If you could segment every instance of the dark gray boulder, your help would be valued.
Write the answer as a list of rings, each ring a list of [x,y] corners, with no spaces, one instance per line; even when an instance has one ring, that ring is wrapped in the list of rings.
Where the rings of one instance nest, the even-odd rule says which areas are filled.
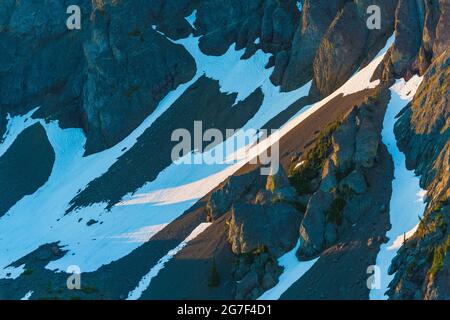
[[[360,124],[356,135],[354,161],[357,165],[365,168],[369,168],[373,167],[378,151],[380,140],[380,135],[378,129],[373,120],[369,117],[363,116],[360,120]]]
[[[208,218],[211,220],[215,220],[230,210],[234,203],[238,202],[247,195],[252,194],[252,190],[258,178],[258,172],[257,170],[247,174],[232,176],[225,182],[223,186],[212,193],[210,199],[207,204]]]
[[[365,20],[359,14],[358,9],[356,4],[352,2],[347,2],[342,11],[339,12],[322,40],[315,57],[313,67],[314,71],[313,86],[312,90],[319,92],[321,97],[326,97],[344,84],[359,67],[365,52],[365,47],[368,31]]]
[[[368,194],[363,195],[355,195],[348,199],[345,207],[343,211],[343,215],[346,220],[352,225],[358,222],[372,207],[376,205],[374,202],[373,197]]]
[[[332,137],[333,152],[332,157],[333,162],[337,169],[341,172],[345,172],[353,167],[353,162],[355,151],[356,138],[357,128],[357,124],[356,115],[357,113],[356,108],[339,127],[333,134]]]
[[[340,182],[339,187],[340,191],[344,192],[347,190],[351,190],[351,191],[356,193],[357,194],[362,194],[366,193],[367,189],[367,184],[365,178],[363,174],[360,170],[357,169],[353,171]]]
[[[235,205],[232,210],[232,216],[229,225],[228,239],[235,254],[242,254],[251,253],[260,248],[267,248],[268,252],[275,257],[279,257],[294,247],[298,238],[298,229],[301,217],[297,210],[288,204],[282,203],[277,203],[270,205],[255,205],[240,203]]]

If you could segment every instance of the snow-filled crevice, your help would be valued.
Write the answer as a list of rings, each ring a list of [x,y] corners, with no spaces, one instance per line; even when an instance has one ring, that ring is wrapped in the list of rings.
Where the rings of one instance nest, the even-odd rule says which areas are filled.
[[[390,218],[391,228],[387,234],[389,242],[382,245],[376,260],[377,271],[375,285],[379,282],[380,286],[374,287],[370,292],[370,299],[375,300],[383,300],[388,298],[385,294],[394,275],[389,275],[388,270],[391,264],[392,260],[396,255],[404,240],[412,236],[415,232],[419,223],[419,217],[423,214],[425,207],[424,199],[425,191],[420,188],[420,179],[414,172],[407,169],[405,155],[399,150],[394,132],[394,126],[397,120],[397,116],[401,111],[413,98],[423,79],[422,77],[415,76],[407,82],[403,79],[397,80],[395,85],[390,88],[391,92],[391,99],[388,105],[383,125],[382,135],[382,139],[392,157],[394,164],[394,179],[392,183],[392,194],[390,202]]]
[[[395,40],[393,35],[388,40],[385,46],[370,64],[359,71],[340,88],[335,92],[326,98],[312,106],[305,112],[298,114],[285,125],[282,128],[283,133],[288,132],[301,122],[308,116],[334,98],[342,94],[345,96],[369,88],[374,88],[380,83],[379,79],[373,82],[370,81],[375,70],[382,61],[386,53]],[[283,273],[279,276],[279,281],[277,285],[260,296],[259,300],[274,300],[279,299],[284,292],[288,289],[316,264],[319,258],[308,261],[298,261],[296,254],[300,245],[300,241],[293,250],[287,253],[278,260],[280,266],[284,267]]]
[[[158,275],[158,274],[170,260],[172,260],[176,254],[180,252],[188,243],[196,238],[208,228],[212,223],[202,223],[194,229],[188,237],[177,246],[173,249],[168,252],[165,256],[161,258],[158,262],[140,281],[137,287],[128,294],[127,300],[138,300],[141,296],[144,291],[148,288],[153,278]]]

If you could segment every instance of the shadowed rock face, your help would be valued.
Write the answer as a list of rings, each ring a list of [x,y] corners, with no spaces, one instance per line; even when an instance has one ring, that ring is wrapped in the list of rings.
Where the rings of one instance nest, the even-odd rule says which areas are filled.
[[[249,59],[258,49],[271,54],[267,68],[274,68],[270,80],[283,91],[291,91],[312,80],[312,93],[290,106],[274,120],[277,128],[303,107],[335,91],[356,71],[372,60],[395,30],[396,41],[373,78],[387,80],[379,89],[356,94],[371,97],[342,107],[348,97],[341,97],[325,111],[318,112],[293,131],[281,152],[290,171],[288,179],[282,170],[277,176],[261,177],[258,170],[233,176],[149,241],[125,257],[82,277],[99,290],[78,297],[123,299],[157,261],[187,237],[200,222],[212,222],[211,226],[177,255],[152,282],[142,298],[222,298],[254,299],[275,285],[281,272],[277,259],[301,241],[297,256],[301,259],[320,258],[311,270],[285,293],[285,298],[345,298],[368,299],[366,266],[373,264],[389,223],[387,208],[391,192],[392,164],[379,136],[390,80],[418,73],[426,77],[413,102],[401,112],[395,131],[401,148],[406,153],[407,165],[421,175],[421,185],[428,190],[428,206],[418,231],[400,251],[391,268],[396,274],[388,295],[394,299],[450,299],[449,174],[450,168],[449,93],[449,0],[303,0],[301,12],[295,0],[79,0],[83,14],[81,30],[69,32],[65,27],[66,9],[72,1],[0,0],[0,140],[5,131],[7,114],[18,115],[40,106],[33,117],[59,121],[61,127],[82,127],[87,135],[86,154],[95,153],[115,145],[139,125],[169,92],[192,79],[196,72],[195,61],[183,47],[171,41],[193,35],[199,38],[200,49],[207,55],[222,56],[233,44],[237,50],[246,49],[242,59]],[[264,98],[260,87],[245,100],[235,105],[236,93],[221,93],[218,81],[203,76],[198,79],[117,161],[104,175],[94,180],[72,200],[70,209],[106,201],[111,207],[124,196],[151,181],[171,163],[171,133],[178,128],[192,129],[193,121],[202,120],[205,128],[240,128],[256,114]],[[23,131],[0,159],[0,218],[20,199],[37,191],[49,178],[56,157],[43,127],[36,124]],[[0,280],[0,296],[18,298],[35,285],[33,299],[49,295],[48,282],[67,299],[76,297],[66,289],[64,275],[44,268],[48,262],[65,254],[55,243],[44,246],[13,264],[36,268],[32,276],[25,274],[14,280]],[[289,179],[304,166],[308,151],[335,110],[341,108],[349,112],[327,136],[326,143],[316,149],[322,156],[310,179]],[[367,30],[367,6],[376,4],[382,9],[382,30]],[[216,263],[223,283],[211,289],[205,276],[212,262]],[[196,10],[194,27],[185,19]],[[307,192],[295,193],[301,189],[296,183],[308,184]]]
[[[391,0],[389,1],[369,1],[347,2],[331,23],[321,42],[314,59],[313,66],[313,84],[312,93],[324,97],[328,96],[342,85],[360,68],[361,64],[372,60],[375,56],[384,46],[388,38],[392,35],[393,31],[394,16],[396,5],[396,1]],[[382,17],[381,22],[381,29],[369,30],[367,26],[367,20],[369,16],[366,11],[370,5],[375,5],[379,6]]]
[[[368,30],[365,26],[365,21],[359,16],[357,5],[354,3],[348,2],[336,17],[322,40],[314,61],[314,80],[313,84],[323,97],[327,96],[338,88],[356,71],[363,56]]]
[[[340,0],[325,1],[323,0],[316,1],[306,0],[303,5],[301,25],[296,32],[292,44],[292,49],[288,64],[286,65],[281,85],[283,90],[290,91],[295,89],[301,86],[310,80],[312,75],[312,63],[321,41],[329,26],[335,17],[338,11],[342,6],[344,1]]]
[[[228,239],[235,254],[248,254],[258,250],[261,246],[265,246],[269,252],[277,258],[294,246],[298,238],[297,229],[301,216],[297,210],[291,206],[286,204],[279,203],[272,205],[261,205],[239,204],[233,207],[230,223]]]
[[[73,126],[82,127],[87,135],[86,153],[100,151],[115,144],[125,137],[155,109],[159,101],[170,91],[192,78],[195,73],[195,62],[185,49],[173,43],[152,29],[152,7],[145,1],[111,1],[93,2],[86,0],[79,2],[83,13],[81,30],[68,31],[66,27],[66,8],[72,3],[68,1],[48,1],[45,6],[39,1],[8,1],[0,6],[0,59],[2,63],[0,70],[0,101],[8,113],[18,114],[40,105],[40,110],[34,116],[60,120],[62,127]]]
[[[161,99],[170,91],[175,89],[179,84],[189,81],[195,74],[195,61],[182,46],[173,44],[165,37],[153,30],[150,22],[146,17],[148,10],[142,9],[140,5],[134,3],[127,6],[119,4],[95,9],[92,15],[92,31],[89,38],[84,43],[84,51],[87,64],[87,73],[83,93],[83,111],[87,120],[85,127],[88,137],[86,152],[91,153],[101,150],[104,146],[111,147],[125,137],[145,119],[156,107]],[[134,14],[129,16],[130,9]]]
[[[80,124],[80,114],[78,109],[77,116],[72,116],[73,109],[80,107],[80,98],[82,90],[82,70],[83,48],[82,44],[84,32],[78,32],[69,33],[66,27],[66,8],[72,3],[68,1],[46,1],[44,6],[42,1],[16,1],[4,0],[0,6],[0,58],[2,62],[0,68],[0,99],[2,109],[11,114],[18,114],[26,112],[40,105],[42,111],[41,115],[50,117],[53,113],[57,114],[62,126],[75,126]],[[78,1],[84,13],[89,11],[89,0]],[[87,14],[82,21],[88,21]]]
[[[344,119],[333,126],[330,132],[323,131],[318,141],[306,154],[294,161],[290,179],[298,191],[307,192],[308,201],[304,218],[301,223],[299,231],[301,242],[297,255],[301,260],[308,260],[323,253],[351,232],[354,224],[358,222],[375,205],[373,200],[376,196],[368,184],[369,171],[379,167],[378,159],[383,151],[380,147],[382,119],[383,113],[389,97],[384,90],[354,108]],[[316,178],[312,179],[311,170],[316,171]],[[304,188],[304,184],[309,184],[308,188]],[[317,183],[309,182],[316,179]]]
[[[434,57],[435,58],[439,57],[446,49],[447,51],[450,41],[450,22],[448,18],[450,11],[450,3],[445,0],[439,0],[439,11],[440,13],[436,28],[436,38],[433,45]],[[434,16],[437,16],[435,7],[429,10],[434,12]],[[432,15],[432,13],[429,14]]]
[[[450,42],[450,38],[448,13],[450,9],[450,5],[447,0],[439,1],[427,1],[399,0],[395,15],[395,22],[396,40],[388,55],[385,56],[383,78],[388,79],[405,77],[407,80],[413,75],[417,73],[421,75],[425,74],[431,64],[443,54]]]
[[[0,158],[0,217],[4,215],[14,204],[25,196],[32,194],[38,190],[48,179],[51,173],[55,159],[55,153],[48,139],[44,128],[39,124],[35,124],[24,130],[6,152]]]
[[[276,53],[290,47],[291,41],[299,20],[299,12],[294,1],[262,0],[254,0],[244,1],[234,0],[228,1],[212,0],[198,1],[198,8],[195,34],[202,35],[200,42],[200,47],[204,53],[211,55],[221,55],[226,52],[231,44],[235,42],[238,49],[247,48],[248,52],[246,56],[256,49],[261,48],[267,52]],[[258,45],[254,44],[257,38],[261,39]]]
[[[395,77],[402,77],[406,75],[407,69],[411,66],[419,51],[421,43],[421,36],[420,32],[423,19],[422,13],[417,1],[413,0],[399,0],[399,4],[396,13],[396,40],[391,57],[391,61]]]

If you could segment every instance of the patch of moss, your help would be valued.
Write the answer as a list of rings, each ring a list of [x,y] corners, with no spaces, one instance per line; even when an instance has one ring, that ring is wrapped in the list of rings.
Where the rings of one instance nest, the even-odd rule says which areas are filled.
[[[346,200],[342,195],[338,195],[333,201],[329,209],[327,210],[326,215],[327,221],[334,223],[337,225],[341,225],[342,224],[343,214],[343,210],[347,204]]]
[[[440,212],[445,205],[446,207],[449,203],[449,199],[448,199],[441,197],[436,203],[433,209],[434,212]]]
[[[446,255],[450,250],[450,234],[445,241],[440,245],[435,247],[433,251],[433,258],[432,265],[429,271],[430,276],[434,277],[436,273],[442,269]]]

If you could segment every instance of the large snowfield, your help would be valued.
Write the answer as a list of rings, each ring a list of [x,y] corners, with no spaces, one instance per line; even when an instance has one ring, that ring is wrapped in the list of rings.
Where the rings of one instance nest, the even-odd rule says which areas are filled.
[[[243,100],[258,88],[262,89],[264,96],[263,103],[256,114],[241,130],[258,129],[293,103],[308,94],[311,83],[289,93],[281,93],[279,87],[273,86],[269,78],[274,68],[264,69],[271,56],[259,50],[249,60],[241,60],[244,50],[236,51],[234,45],[221,57],[206,56],[199,50],[197,38],[192,36],[175,42],[184,46],[195,59],[197,66],[197,72],[194,78],[167,95],[152,114],[126,138],[115,146],[102,152],[83,157],[86,139],[81,129],[61,129],[56,121],[47,122],[30,118],[35,109],[26,115],[8,118],[7,132],[0,147],[0,156],[5,152],[23,130],[38,121],[45,129],[56,156],[54,167],[48,180],[39,190],[17,202],[0,220],[0,278],[17,277],[23,272],[23,267],[13,268],[9,265],[47,243],[59,242],[68,252],[60,259],[49,263],[46,268],[64,273],[69,266],[76,265],[83,272],[92,272],[102,266],[125,256],[145,242],[188,209],[198,200],[243,166],[248,159],[261,153],[327,103],[341,94],[347,95],[378,86],[379,81],[369,81],[394,39],[389,40],[386,46],[368,66],[358,72],[332,95],[317,103],[304,108],[281,128],[279,133],[255,145],[257,136],[245,145],[238,145],[225,156],[241,155],[238,162],[207,165],[172,164],[160,173],[154,181],[148,183],[133,194],[126,195],[121,202],[107,212],[105,203],[99,203],[65,215],[70,202],[80,190],[85,189],[89,182],[102,175],[116,162],[119,157],[136,143],[136,139],[160,117],[189,87],[203,75],[219,81],[221,92],[237,93],[236,103]],[[286,267],[277,286],[263,295],[260,299],[277,299],[317,261],[298,262],[293,251],[280,258],[280,264]],[[189,242],[207,228],[208,224],[201,224],[189,237],[160,260],[129,295],[128,299],[137,299],[167,262]],[[395,92],[403,92],[398,83],[393,89],[393,96],[386,120],[402,105],[406,104],[413,94],[395,96]],[[388,236],[393,239],[412,229],[417,223],[417,214],[401,227],[396,227],[397,218],[396,212],[392,219],[393,229]],[[394,180],[394,199],[400,199],[400,191],[405,197],[420,192],[409,185],[396,185]],[[403,181],[401,166],[397,166],[397,159],[404,164],[400,154],[395,153],[395,143],[391,143],[389,150],[396,161],[396,180]],[[380,253],[380,266],[387,266],[391,256]],[[85,225],[91,218],[100,222],[90,226]],[[384,132],[383,137],[388,142],[395,141]],[[381,252],[396,253],[393,249],[383,248]],[[412,79],[406,86],[418,83],[417,79]],[[195,19],[195,13],[187,20],[192,24]],[[393,129],[388,122],[385,130]],[[420,204],[414,201],[417,211]],[[215,148],[224,148],[221,144]]]

